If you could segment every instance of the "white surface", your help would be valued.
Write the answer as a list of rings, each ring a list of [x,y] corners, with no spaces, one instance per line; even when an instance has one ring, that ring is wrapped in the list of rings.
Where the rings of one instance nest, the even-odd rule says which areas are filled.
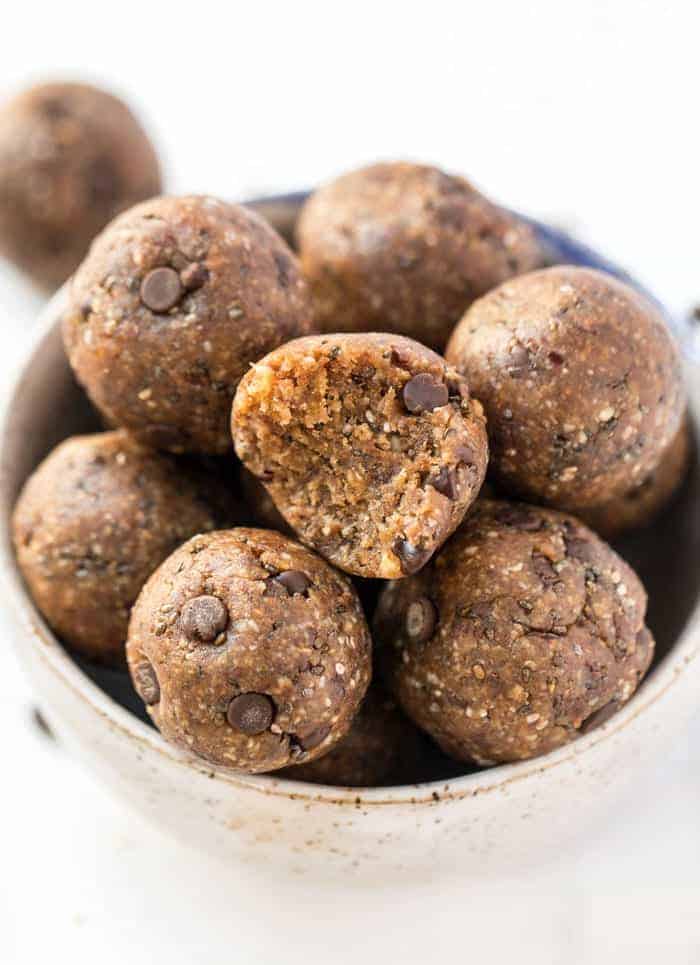
[[[122,92],[141,113],[166,157],[169,188],[231,196],[300,187],[376,157],[415,156],[463,172],[503,202],[567,224],[629,267],[678,311],[700,296],[696,236],[700,215],[696,122],[698,17],[692,2],[460,3],[433,2],[422,4],[179,5],[121,3],[110,13],[95,4],[13,6],[0,57],[0,89],[10,90],[45,75],[71,75],[93,79]],[[75,963],[149,963],[164,955],[172,963],[215,961],[266,962],[426,961],[426,957],[583,963],[617,961],[700,961],[699,876],[700,724],[660,762],[650,762],[647,786],[586,849],[521,879],[467,891],[427,882],[424,891],[382,893],[313,889],[307,882],[256,878],[185,852],[114,803],[65,756],[28,726],[30,695],[6,647],[0,648],[0,731],[4,736],[5,775],[0,803],[0,964],[29,965],[63,951]],[[41,300],[8,269],[0,269],[0,372],[11,370],[13,355]]]

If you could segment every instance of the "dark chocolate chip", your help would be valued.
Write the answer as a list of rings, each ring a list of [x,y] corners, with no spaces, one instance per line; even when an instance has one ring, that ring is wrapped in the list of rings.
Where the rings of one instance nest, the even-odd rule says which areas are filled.
[[[289,278],[292,267],[292,262],[289,256],[283,252],[277,252],[273,256],[277,271],[278,284],[282,288],[288,288],[289,284]]]
[[[527,374],[530,364],[530,355],[527,349],[520,345],[515,345],[510,349],[506,365],[507,372],[513,378],[519,378]]]
[[[421,547],[417,547],[408,540],[401,538],[397,538],[393,545],[393,550],[400,560],[402,571],[407,575],[411,575],[419,571],[428,561],[432,555],[432,550],[427,550]]]
[[[551,562],[546,556],[536,553],[532,553],[532,565],[533,569],[537,575],[544,584],[551,584],[558,581],[559,577]]]
[[[467,613],[468,618],[478,620],[484,622],[489,622],[493,619],[492,605],[486,602],[482,602],[471,605],[468,610]]]
[[[193,262],[185,267],[180,273],[180,282],[185,289],[190,291],[201,288],[205,284],[209,277],[209,273],[205,266],[197,262]]]
[[[591,714],[583,723],[580,729],[580,734],[586,734],[607,722],[617,713],[621,706],[618,702],[614,700]]]
[[[519,530],[532,532],[540,530],[543,525],[543,520],[538,516],[524,506],[514,505],[510,505],[498,510],[496,514],[496,520],[504,525],[511,526]]]
[[[174,269],[167,267],[160,267],[150,271],[144,278],[140,288],[140,298],[144,305],[155,313],[165,312],[177,304],[183,293],[183,288],[178,274]]]
[[[411,413],[418,414],[431,411],[448,403],[449,399],[448,389],[445,383],[429,373],[420,373],[408,381],[403,387],[402,396],[405,407]]]
[[[290,596],[297,595],[302,595],[306,593],[311,583],[307,576],[300,571],[288,570],[280,573],[274,578],[277,583],[282,585]]]
[[[226,627],[228,620],[228,610],[219,598],[209,595],[201,595],[188,601],[182,609],[180,621],[182,629],[188,639],[209,642],[214,640]]]
[[[275,706],[272,700],[268,695],[250,692],[238,695],[230,701],[226,714],[227,720],[231,727],[251,736],[262,733],[267,730],[274,719],[275,713]]]
[[[559,353],[554,351],[550,351],[548,357],[550,362],[554,365],[558,366],[564,364],[564,357]]]
[[[431,600],[426,597],[420,597],[411,602],[406,609],[405,618],[405,629],[410,641],[418,643],[423,643],[430,639],[433,634],[437,621],[437,611]]]
[[[407,351],[394,347],[392,347],[390,354],[390,360],[393,365],[405,369],[409,367],[411,356]]]
[[[443,467],[434,475],[428,478],[427,483],[434,488],[438,492],[451,500],[455,500],[457,496],[457,484],[456,473],[454,468]]]
[[[455,456],[458,460],[458,464],[462,464],[466,466],[474,466],[476,459],[476,455],[473,448],[470,445],[462,444],[455,449]]]
[[[307,735],[298,738],[300,746],[306,751],[310,750],[320,745],[327,737],[331,731],[331,727],[328,725],[322,725]]]
[[[576,537],[565,538],[565,542],[566,552],[568,556],[585,563],[595,563],[597,555],[594,544],[588,540]]]
[[[150,662],[145,660],[135,666],[132,672],[134,686],[144,703],[149,706],[158,703],[160,699],[160,686],[154,668]]]

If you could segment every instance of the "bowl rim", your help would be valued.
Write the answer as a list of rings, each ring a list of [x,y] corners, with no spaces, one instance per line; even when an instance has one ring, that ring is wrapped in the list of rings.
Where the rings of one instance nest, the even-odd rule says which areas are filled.
[[[168,761],[169,765],[193,770],[242,791],[312,803],[370,809],[404,805],[434,805],[439,801],[464,799],[504,789],[513,784],[566,765],[625,731],[639,716],[654,705],[691,669],[700,651],[700,604],[696,605],[674,645],[649,674],[629,701],[609,720],[566,745],[537,758],[495,766],[461,776],[422,783],[373,788],[357,788],[307,783],[281,777],[274,773],[249,775],[214,765],[167,742],[160,733],[117,702],[80,668],[50,629],[33,602],[16,565],[11,536],[11,508],[0,519],[0,581],[17,625],[29,638],[15,645],[34,647],[34,656],[43,661],[62,685],[88,704],[92,711],[127,739]],[[38,348],[57,323],[66,295],[67,283],[46,303],[15,361],[14,374],[0,397],[0,494],[9,505],[7,476],[8,440],[13,430],[13,404]]]

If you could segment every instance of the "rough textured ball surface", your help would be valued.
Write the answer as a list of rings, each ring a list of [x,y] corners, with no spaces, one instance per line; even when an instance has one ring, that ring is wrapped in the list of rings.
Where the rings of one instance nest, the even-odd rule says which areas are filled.
[[[161,192],[161,175],[154,149],[135,117],[121,100],[93,87],[77,84],[47,84],[31,88],[7,103],[0,112],[0,252],[44,287],[55,288],[73,272],[86,253],[94,236],[119,212]]]
[[[205,475],[137,443],[122,431],[70,438],[55,448],[26,482],[13,514],[13,534],[18,563],[35,602],[49,623],[68,644],[89,657],[106,662],[123,662],[130,607],[153,570],[180,544],[197,533],[231,522],[221,492]]]
[[[472,393],[485,405],[491,454],[490,471],[505,492],[572,511],[605,503],[640,484],[658,464],[679,428],[685,404],[678,351],[658,309],[632,288],[606,274],[585,268],[565,266],[546,269],[511,280],[483,297],[470,308],[453,333],[445,354],[449,362],[467,378]]]
[[[406,713],[454,758],[487,764],[532,758],[566,743],[611,714],[631,696],[652,660],[653,640],[644,623],[646,596],[639,579],[620,557],[574,517],[521,504],[481,500],[439,555],[418,576],[386,585],[375,616],[375,641],[382,645],[388,683]]]
[[[212,763],[248,772],[267,771],[314,759],[331,749],[348,731],[363,698],[371,676],[370,637],[360,603],[349,581],[310,551],[279,534],[264,530],[241,528],[195,537],[171,555],[147,582],[133,610],[126,652],[133,681],[159,730],[168,739]],[[193,619],[192,608],[200,610],[199,619]]]
[[[316,321],[322,331],[388,331],[409,336],[441,351],[454,325],[472,301],[506,279],[544,264],[542,253],[530,227],[486,199],[463,178],[452,176],[432,167],[403,162],[377,164],[347,174],[316,191],[303,208],[296,228],[302,265],[312,291]]]
[[[111,423],[128,428],[148,444],[173,451],[225,452],[232,445],[228,426],[232,399],[239,379],[254,361],[287,340],[310,330],[310,308],[294,255],[269,225],[249,210],[206,197],[166,197],[151,200],[124,213],[99,236],[72,281],[69,305],[63,319],[64,340],[72,367],[94,403]]]
[[[427,751],[423,737],[379,684],[372,684],[346,736],[329,753],[309,763],[291,768],[283,775],[291,779],[318,784],[353,787],[369,787],[411,782],[419,773]]]
[[[676,436],[664,452],[657,467],[638,484],[606,504],[580,511],[580,516],[583,521],[606,539],[613,539],[629,531],[651,525],[670,504],[686,478],[693,449],[692,433],[689,418],[685,418]]]
[[[466,382],[436,354],[413,340],[384,334],[343,334],[302,338],[282,346],[253,366],[240,383],[233,406],[232,429],[237,453],[250,471],[263,482],[280,513],[303,541],[345,571],[364,577],[395,578],[417,571],[458,525],[483,482],[487,459],[486,434],[481,406],[470,398]]]

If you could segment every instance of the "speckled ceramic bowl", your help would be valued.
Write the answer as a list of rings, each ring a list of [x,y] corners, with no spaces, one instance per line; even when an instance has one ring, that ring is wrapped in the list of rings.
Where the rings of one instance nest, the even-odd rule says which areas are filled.
[[[456,874],[478,878],[557,855],[573,833],[583,831],[611,811],[630,778],[665,748],[700,703],[700,571],[700,506],[697,462],[680,497],[652,532],[636,534],[620,548],[641,573],[650,593],[649,621],[659,643],[656,665],[634,698],[610,721],[570,745],[534,761],[497,767],[451,780],[422,785],[360,791],[307,785],[270,776],[247,777],[215,769],[168,744],[134,712],[133,694],[124,676],[79,666],[63,649],[34,607],[17,572],[10,543],[8,520],[20,486],[42,457],[63,437],[95,427],[95,417],[73,380],[63,352],[57,324],[63,296],[59,293],[50,303],[32,337],[24,366],[8,394],[0,428],[2,542],[0,548],[5,604],[15,615],[13,644],[33,684],[37,700],[57,732],[118,795],[181,838],[231,862],[265,863],[319,874],[360,875],[368,882],[385,882],[389,876]],[[537,226],[554,259],[616,270],[597,256],[552,230]],[[296,196],[258,204],[280,225],[290,227],[300,199]],[[700,391],[696,379],[690,383],[693,413],[700,416]]]

